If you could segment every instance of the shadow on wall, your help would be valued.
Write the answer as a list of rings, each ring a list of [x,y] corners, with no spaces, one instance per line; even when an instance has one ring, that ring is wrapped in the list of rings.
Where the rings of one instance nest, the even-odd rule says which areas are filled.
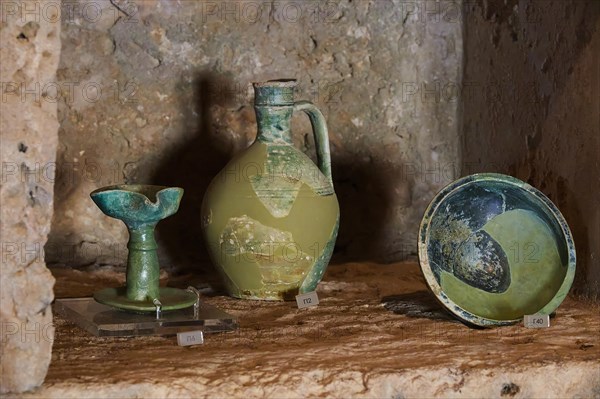
[[[201,205],[204,194],[213,177],[222,169],[237,150],[223,143],[228,137],[211,118],[215,113],[214,106],[230,107],[232,100],[225,95],[215,96],[214,93],[236,93],[226,88],[233,88],[234,80],[209,72],[201,72],[194,78],[192,101],[186,101],[190,97],[183,96],[180,106],[184,110],[185,120],[184,128],[189,132],[188,141],[183,141],[156,167],[156,171],[150,180],[155,184],[183,187],[185,191],[178,213],[157,225],[157,240],[167,262],[160,262],[175,272],[200,272],[211,279],[216,277],[216,270],[212,267],[203,238],[200,219]],[[386,236],[387,221],[391,219],[393,204],[398,202],[395,193],[399,183],[404,187],[408,197],[410,182],[401,180],[396,186],[389,184],[391,178],[398,180],[398,172],[390,165],[383,165],[370,156],[361,160],[354,154],[342,150],[332,153],[334,183],[340,206],[340,230],[332,262],[369,260],[384,261],[385,254],[393,253],[397,243],[390,243]],[[397,248],[393,256],[403,258],[407,256],[407,248],[402,247],[399,254]],[[181,81],[181,92],[190,91],[189,84]],[[315,148],[311,148],[307,152],[312,155]],[[243,118],[238,112],[236,118]]]
[[[170,262],[174,271],[190,270],[214,274],[215,270],[209,266],[208,254],[203,241],[200,219],[200,212],[203,196],[211,180],[226,164],[229,159],[229,154],[214,138],[215,134],[210,109],[218,101],[227,101],[227,99],[215,97],[213,88],[217,83],[221,85],[229,83],[221,76],[208,72],[198,73],[194,80],[192,99],[191,103],[183,102],[189,98],[182,95],[181,107],[184,111],[184,129],[189,132],[190,139],[181,142],[164,160],[157,168],[151,180],[157,184],[182,187],[185,191],[178,213],[157,225],[157,237]],[[187,82],[182,81],[180,84],[182,92],[190,89]]]
[[[406,201],[410,203],[411,182],[401,179],[402,173],[391,164],[387,165],[379,162],[370,156],[360,161],[356,156],[348,157],[339,157],[332,153],[332,159],[334,183],[340,206],[340,229],[333,260],[338,261],[377,261],[384,262],[392,258],[396,260],[402,260],[409,256],[412,248],[401,243],[393,242],[386,235],[390,227],[390,221],[394,220],[392,213],[396,204],[406,202],[398,197],[398,191],[405,192],[407,197]],[[416,243],[416,230],[415,237],[411,241]],[[396,190],[398,184],[400,189]]]

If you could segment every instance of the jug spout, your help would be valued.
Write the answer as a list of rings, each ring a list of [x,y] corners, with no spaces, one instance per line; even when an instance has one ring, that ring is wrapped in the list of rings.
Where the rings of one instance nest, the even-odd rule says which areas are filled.
[[[294,103],[294,91],[298,81],[294,79],[279,79],[277,80],[271,80],[264,82],[257,82],[253,83],[255,94],[255,106],[292,106]]]

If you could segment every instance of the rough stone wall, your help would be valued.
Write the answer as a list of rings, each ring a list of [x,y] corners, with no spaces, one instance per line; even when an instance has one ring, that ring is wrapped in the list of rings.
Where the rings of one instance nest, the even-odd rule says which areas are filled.
[[[341,206],[341,228],[335,255],[339,259],[397,260],[416,252],[416,233],[423,210],[435,192],[458,174],[455,163],[459,151],[457,101],[440,101],[444,89],[438,82],[460,83],[462,52],[460,9],[455,2],[442,3],[399,1],[253,1],[209,2],[158,0],[132,1],[70,1],[71,12],[63,20],[63,50],[58,76],[65,89],[58,108],[61,122],[56,204],[52,233],[46,252],[48,261],[76,266],[124,262],[126,233],[121,223],[103,216],[88,197],[89,191],[108,184],[140,182],[182,186],[186,191],[178,214],[159,225],[158,237],[163,267],[199,267],[208,260],[200,236],[199,208],[207,184],[232,156],[253,142],[256,133],[251,82],[277,78],[299,79],[298,98],[314,101],[325,114],[330,128],[334,181]],[[307,117],[298,114],[293,121],[296,144],[314,159],[314,144]]]
[[[464,131],[462,142],[465,172],[486,171],[499,171],[513,175],[537,187],[552,199],[564,215],[574,235],[578,257],[575,291],[597,298],[600,294],[600,160],[600,126],[597,119],[600,106],[600,79],[598,75],[600,47],[600,5],[597,1],[561,0],[512,0],[505,2],[483,1],[470,2],[465,26]]]
[[[54,334],[50,304],[53,300],[54,279],[46,267],[43,255],[43,248],[49,232],[53,210],[54,165],[58,140],[58,131],[55,77],[60,53],[60,24],[56,16],[59,9],[57,1],[40,1],[32,2],[13,1],[1,3],[0,26],[0,79],[2,86],[0,109],[0,154],[2,169],[0,188],[0,232],[1,250],[0,273],[0,393],[30,390],[43,382],[49,365]],[[42,7],[46,7],[47,15],[40,14]]]

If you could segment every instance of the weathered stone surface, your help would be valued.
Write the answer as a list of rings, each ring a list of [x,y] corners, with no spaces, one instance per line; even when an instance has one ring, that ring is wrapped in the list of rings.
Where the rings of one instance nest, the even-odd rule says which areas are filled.
[[[43,383],[50,360],[54,330],[50,305],[53,299],[54,278],[45,266],[43,250],[50,227],[53,210],[54,165],[58,140],[58,131],[55,75],[60,54],[60,23],[52,20],[53,10],[49,8],[46,18],[40,13],[41,8],[58,2],[42,0],[35,2],[12,1],[2,3],[2,19],[0,23],[0,79],[2,86],[0,109],[0,155],[2,166],[0,189],[0,237],[1,245],[0,280],[0,392],[17,392],[31,389]],[[31,11],[27,14],[24,7]]]
[[[62,96],[59,106],[61,121],[56,213],[47,260],[70,265],[124,263],[126,232],[119,223],[103,216],[90,202],[87,193],[100,186],[128,181],[180,186],[186,190],[179,213],[157,228],[163,266],[194,267],[207,259],[201,239],[199,208],[206,186],[229,158],[248,146],[256,136],[251,82],[285,77],[299,79],[299,99],[313,100],[323,111],[328,121],[331,140],[334,181],[341,206],[341,227],[335,256],[357,259],[374,258],[385,260],[398,259],[416,252],[416,229],[425,206],[436,191],[458,174],[457,102],[444,100],[445,88],[438,82],[452,82],[455,88],[460,81],[462,53],[461,22],[456,8],[429,6],[426,13],[422,2],[360,1],[259,1],[209,2],[157,0],[115,2],[130,14],[129,18],[106,0],[98,0],[83,13],[86,1],[69,2],[76,11],[63,21],[63,54],[58,75],[62,84],[74,88],[72,97]],[[293,121],[296,144],[314,159],[314,145],[307,117],[298,114]]]
[[[600,106],[600,77],[598,73],[600,48],[600,4],[596,1],[564,0],[511,0],[503,3],[494,1],[470,2],[465,25],[465,69],[463,99],[464,136],[463,157],[464,173],[491,171],[507,173],[528,182],[542,191],[558,206],[571,228],[577,251],[577,271],[574,290],[600,301],[600,189],[600,126],[597,119]]]
[[[417,265],[412,263],[386,265],[355,263],[330,266],[318,290],[320,304],[314,308],[298,309],[294,301],[282,303],[236,300],[205,289],[205,300],[239,317],[241,328],[236,333],[206,334],[204,346],[178,347],[175,337],[96,338],[60,318],[56,318],[57,338],[47,381],[41,389],[24,397],[31,398],[150,397],[241,397],[303,398],[307,397],[414,398],[448,397],[453,398],[596,398],[600,393],[600,375],[597,370],[600,357],[600,313],[597,305],[568,298],[558,310],[548,329],[525,329],[522,324],[490,329],[472,329],[449,317],[426,289]],[[85,273],[66,268],[53,271],[57,278],[57,296],[76,296],[89,294],[100,287],[115,284],[120,276],[113,274],[111,282],[109,270]],[[180,276],[181,285],[190,284],[190,276]]]

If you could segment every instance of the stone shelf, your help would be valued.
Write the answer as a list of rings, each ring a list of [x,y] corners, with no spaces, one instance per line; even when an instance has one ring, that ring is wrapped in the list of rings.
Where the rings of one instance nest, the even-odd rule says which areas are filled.
[[[426,288],[416,262],[385,265],[352,263],[331,266],[319,288],[320,306],[299,310],[294,303],[245,301],[228,298],[218,291],[205,290],[204,300],[238,317],[240,322],[240,331],[205,335],[204,346],[178,347],[175,337],[98,338],[55,316],[56,333],[51,364],[44,385],[36,391],[21,395],[26,398],[169,397],[265,397],[278,398],[301,397],[375,397],[379,398],[438,397],[521,397],[532,398],[569,397],[600,398],[600,305],[568,298],[558,310],[549,329],[527,329],[520,325],[489,329],[472,329],[447,316]],[[83,272],[69,269],[54,269],[57,297],[89,295],[96,289],[123,281],[123,274],[107,269]],[[169,282],[173,284],[189,284],[190,275]]]

